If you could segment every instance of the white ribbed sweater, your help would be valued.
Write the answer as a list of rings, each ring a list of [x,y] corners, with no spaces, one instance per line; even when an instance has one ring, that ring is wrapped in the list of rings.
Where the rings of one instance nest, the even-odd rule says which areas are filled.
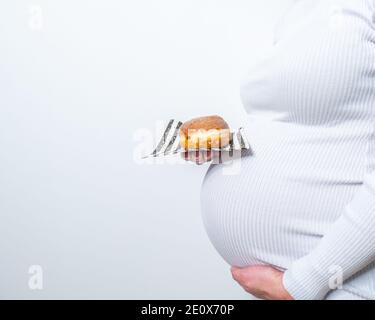
[[[313,299],[334,298],[335,293],[330,286],[342,277],[344,281],[343,292],[350,297],[375,299],[375,0],[300,0],[294,5],[278,26],[275,45],[269,56],[250,72],[242,87],[241,93],[244,105],[249,114],[248,133],[255,155],[242,159],[239,175],[225,175],[218,164],[211,166],[205,178],[202,189],[202,207],[204,223],[212,243],[227,262],[233,265],[243,266],[261,263],[271,264],[285,271],[284,286],[295,299]]]

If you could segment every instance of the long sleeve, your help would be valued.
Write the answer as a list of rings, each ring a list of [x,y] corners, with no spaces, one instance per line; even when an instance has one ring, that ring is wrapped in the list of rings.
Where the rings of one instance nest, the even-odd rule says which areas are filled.
[[[373,173],[366,178],[364,183],[359,192],[355,195],[353,200],[346,206],[344,212],[333,224],[314,250],[309,254],[294,262],[284,274],[283,281],[285,287],[290,294],[296,299],[323,299],[328,292],[332,289],[331,284],[334,277],[337,276],[343,280],[347,279],[365,267],[375,259],[375,173]],[[335,275],[332,272],[337,272],[342,273]]]

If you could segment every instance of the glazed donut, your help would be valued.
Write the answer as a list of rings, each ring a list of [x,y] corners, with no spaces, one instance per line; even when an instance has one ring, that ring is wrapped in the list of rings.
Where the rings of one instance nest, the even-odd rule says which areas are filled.
[[[193,149],[200,149],[223,148],[229,144],[230,136],[230,129],[228,125],[224,119],[219,116],[213,115],[215,116],[207,116],[203,117],[195,118],[186,122],[181,126],[180,131],[180,146],[186,150]]]

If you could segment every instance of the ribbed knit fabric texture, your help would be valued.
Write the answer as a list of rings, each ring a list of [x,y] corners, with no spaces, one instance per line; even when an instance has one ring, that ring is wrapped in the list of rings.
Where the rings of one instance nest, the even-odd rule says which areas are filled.
[[[332,299],[345,297],[374,300],[375,293],[375,0],[301,0],[296,2],[277,27],[274,49],[257,67],[250,71],[241,88],[242,101],[250,116],[247,125],[248,137],[255,155],[238,160],[241,169],[233,174],[224,173],[222,165],[212,165],[205,178],[202,189],[202,205],[203,219],[212,244],[230,265],[243,266],[265,263],[284,270],[284,286],[295,299]],[[344,283],[342,288],[335,289],[342,279]]]

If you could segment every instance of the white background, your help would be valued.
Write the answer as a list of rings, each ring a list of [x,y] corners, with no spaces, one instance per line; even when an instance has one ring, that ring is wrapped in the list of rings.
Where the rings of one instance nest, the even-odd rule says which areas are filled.
[[[205,233],[201,219],[199,199],[200,188],[207,166],[159,164],[141,164],[134,160],[142,129],[154,131],[157,121],[174,118],[183,120],[204,114],[221,114],[234,127],[244,124],[245,115],[240,103],[239,88],[241,78],[272,44],[272,34],[275,23],[290,2],[286,0],[111,0],[17,1],[0,2],[0,298],[45,298],[204,299],[240,299],[249,297],[231,279],[229,268],[215,251]],[[43,267],[43,290],[30,290],[28,269],[32,264]]]

